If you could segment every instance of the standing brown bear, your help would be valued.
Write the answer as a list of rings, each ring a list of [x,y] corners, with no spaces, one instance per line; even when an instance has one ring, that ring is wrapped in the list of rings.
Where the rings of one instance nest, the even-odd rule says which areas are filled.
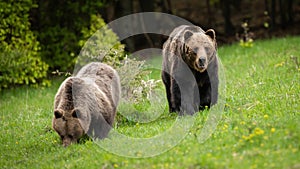
[[[76,75],[68,78],[61,84],[55,97],[54,106],[54,115],[52,123],[53,129],[60,135],[63,145],[67,146],[72,143],[77,142],[83,135],[87,134],[93,138],[97,138],[101,139],[106,137],[112,126],[115,118],[117,105],[118,105],[120,93],[120,81],[117,72],[109,66],[105,64],[96,62],[92,62],[83,67]]]
[[[216,38],[214,30],[210,29],[205,32],[200,27],[196,26],[183,25],[174,29],[163,46],[162,79],[166,89],[166,93],[169,105],[169,112],[177,112],[181,115],[186,114],[193,114],[198,111],[207,108],[217,103],[218,95],[218,86],[219,82],[218,77],[218,59],[216,55],[217,51]]]

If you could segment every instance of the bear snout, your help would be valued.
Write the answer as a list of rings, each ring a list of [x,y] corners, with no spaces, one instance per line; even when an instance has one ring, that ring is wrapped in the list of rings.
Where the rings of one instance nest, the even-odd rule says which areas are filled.
[[[200,57],[198,60],[198,67],[200,68],[204,68],[205,67],[206,59],[205,57]]]
[[[66,147],[70,145],[72,143],[70,138],[67,137],[62,140],[64,148],[65,147]]]
[[[63,142],[63,146],[66,147],[73,143],[76,143],[77,141],[77,139],[72,136],[68,135],[70,136],[67,136],[63,137],[62,142]]]

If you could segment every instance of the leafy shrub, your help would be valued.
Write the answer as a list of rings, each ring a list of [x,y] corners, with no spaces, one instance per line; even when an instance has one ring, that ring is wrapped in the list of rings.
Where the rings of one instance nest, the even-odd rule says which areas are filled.
[[[83,40],[79,41],[79,45],[83,47],[77,61],[77,64],[84,65],[88,61],[102,61],[116,68],[121,65],[121,61],[125,58],[124,45],[120,43],[116,34],[112,30],[108,28],[106,24],[100,15],[91,15],[91,24],[89,28],[83,28],[81,32],[83,35]]]
[[[30,51],[25,51],[14,50],[10,51],[2,51],[0,54],[0,89],[1,91],[1,88],[6,88],[12,85],[31,84],[36,84],[40,83],[44,86],[45,86],[49,85],[49,81],[44,78],[48,75],[47,74],[48,65],[41,61],[42,60],[38,57],[31,57],[30,55]]]
[[[91,15],[97,13],[99,9],[103,6],[102,2],[91,0],[81,0],[75,1],[67,0],[63,1],[59,0],[45,0],[39,1],[39,5],[36,12],[33,12],[33,21],[35,26],[34,29],[37,33],[38,39],[41,44],[42,59],[50,66],[50,70],[54,71],[58,69],[63,72],[72,70],[76,60],[76,58],[79,53],[82,46],[78,42],[82,40],[85,40],[86,36],[82,32],[82,30],[88,28],[91,24],[95,24],[91,20]]]
[[[146,69],[147,66],[144,61],[140,61],[126,57],[123,61],[120,66],[116,68],[119,74],[122,88],[122,94],[124,98],[128,101],[134,104],[138,104],[142,102],[148,102],[152,91],[156,88],[159,81],[152,79],[148,79],[148,75],[152,72],[150,70]]]
[[[37,84],[37,82],[41,82],[45,85],[49,83],[45,79],[47,75],[48,65],[43,62],[39,56],[39,52],[40,48],[39,43],[31,30],[30,31],[29,13],[31,9],[38,6],[31,0],[18,1],[10,0],[8,1],[1,1],[0,4],[1,7],[0,12],[0,78],[0,89],[10,87],[8,86],[19,84]]]
[[[122,91],[122,98],[121,103],[119,106],[119,115],[117,118],[117,124],[121,124],[125,123],[130,124],[135,121],[145,122],[158,116],[160,111],[165,105],[161,105],[165,103],[160,99],[160,90],[161,85],[159,85],[160,80],[156,80],[149,78],[152,72],[145,63],[145,61],[141,61],[133,59],[127,57],[121,61],[121,65],[116,68],[119,74],[121,83]]]

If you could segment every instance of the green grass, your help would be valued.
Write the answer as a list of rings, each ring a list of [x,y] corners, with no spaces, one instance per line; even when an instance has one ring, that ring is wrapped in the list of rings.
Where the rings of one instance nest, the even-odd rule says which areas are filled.
[[[185,137],[178,145],[166,152],[150,158],[130,158],[118,156],[104,150],[92,141],[86,141],[85,143],[72,145],[66,148],[62,147],[58,136],[51,128],[53,105],[53,99],[61,80],[54,80],[51,87],[42,89],[38,88],[23,87],[2,91],[0,97],[0,139],[1,147],[0,164],[1,168],[300,168],[300,101],[300,64],[300,54],[299,49],[300,37],[289,37],[287,38],[275,39],[264,41],[255,41],[253,48],[243,48],[237,45],[219,47],[218,53],[224,66],[226,77],[226,107],[215,131],[206,142],[199,144],[197,140],[197,133],[201,130],[208,115],[207,111],[197,114],[196,121]],[[129,136],[147,138],[167,130],[173,125],[176,119],[176,115],[169,115],[164,109],[162,114],[157,120],[148,123],[120,122],[115,126],[115,130]],[[159,57],[151,62],[160,66]],[[154,71],[153,77],[159,77],[159,71]]]

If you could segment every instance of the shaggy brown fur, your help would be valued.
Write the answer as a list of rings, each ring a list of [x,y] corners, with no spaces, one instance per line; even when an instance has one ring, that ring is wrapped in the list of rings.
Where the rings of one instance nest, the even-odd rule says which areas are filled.
[[[72,143],[77,142],[85,133],[94,138],[102,138],[106,137],[113,124],[116,113],[116,109],[119,101],[120,91],[120,81],[117,72],[109,66],[102,63],[93,62],[83,67],[75,76],[67,78],[61,85],[55,97],[54,106],[54,115],[52,123],[53,129],[60,135],[63,145],[67,146]]]
[[[170,35],[168,40],[164,43],[163,52],[162,79],[165,85],[167,97],[169,105],[169,112],[179,112],[179,114],[193,114],[199,110],[209,107],[217,102],[218,94],[218,61],[216,55],[217,48],[214,30],[210,29],[205,32],[200,27],[194,26],[183,25],[174,29]]]

